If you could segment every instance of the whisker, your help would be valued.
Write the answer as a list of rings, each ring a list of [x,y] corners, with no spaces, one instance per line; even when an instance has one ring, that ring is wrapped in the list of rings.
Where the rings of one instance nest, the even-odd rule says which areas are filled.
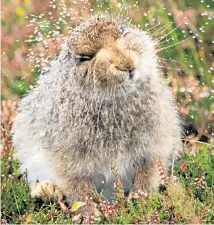
[[[160,52],[167,49],[172,47],[185,41],[186,41],[192,37],[189,37],[181,41],[170,46],[164,47],[166,48],[161,48],[161,49],[157,51]]]
[[[173,22],[169,22],[171,23],[168,23],[159,29],[155,31],[152,35],[154,35],[155,36],[157,32],[158,36],[160,34],[168,28],[173,24]]]
[[[173,67],[160,66],[158,66],[156,67],[165,68],[178,71],[183,71],[181,69],[171,68]]]
[[[158,59],[163,60],[175,62],[182,65],[182,63],[178,61],[171,59],[160,58]]]
[[[147,33],[150,33],[148,32],[161,24],[162,23],[158,22],[159,23],[154,26],[146,30]]]
[[[124,19],[125,17],[127,21],[128,15],[128,9],[127,5],[128,5],[126,0],[123,0],[123,1],[118,14],[118,20],[122,19],[121,18],[121,15],[124,21],[126,21]],[[124,16],[123,17],[122,12],[125,8],[126,15]]]
[[[170,38],[165,40],[166,41],[158,42],[159,46],[160,45],[166,42],[170,42],[169,41],[174,39],[176,36],[174,36]]]
[[[181,24],[183,24],[183,21],[181,22],[173,29],[168,33],[159,39],[158,38],[158,42],[169,35],[171,33],[177,29],[178,29]]]

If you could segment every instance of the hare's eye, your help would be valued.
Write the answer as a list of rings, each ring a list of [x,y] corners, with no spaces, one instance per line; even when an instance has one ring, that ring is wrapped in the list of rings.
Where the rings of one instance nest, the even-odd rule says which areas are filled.
[[[93,57],[91,56],[81,55],[79,55],[75,57],[75,61],[79,63],[80,63],[91,60]]]
[[[119,27],[119,31],[122,35],[123,34],[125,30],[123,26],[121,26]]]
[[[120,26],[119,29],[120,35],[121,33],[124,37],[128,32],[129,34],[129,29],[122,26]]]

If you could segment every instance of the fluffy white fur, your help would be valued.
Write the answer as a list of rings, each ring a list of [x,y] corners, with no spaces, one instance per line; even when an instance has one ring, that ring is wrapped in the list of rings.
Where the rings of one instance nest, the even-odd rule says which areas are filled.
[[[22,164],[22,171],[27,167],[29,182],[35,182],[37,178],[41,180],[49,180],[67,186],[72,185],[72,179],[79,177],[92,177],[92,181],[99,187],[104,179],[103,188],[109,192],[113,179],[109,164],[109,160],[113,160],[125,186],[130,189],[136,166],[152,162],[159,156],[166,168],[171,164],[173,155],[176,155],[180,147],[180,126],[175,107],[169,90],[163,83],[159,74],[155,45],[150,36],[144,32],[130,28],[127,43],[131,45],[135,42],[143,47],[139,53],[130,50],[130,55],[134,61],[135,73],[133,80],[126,79],[126,93],[109,91],[108,96],[103,94],[99,87],[92,92],[86,82],[82,88],[76,79],[80,74],[75,68],[75,62],[67,44],[56,60],[52,64],[48,73],[40,77],[37,85],[26,97],[21,100],[20,112],[15,120],[13,142]],[[101,136],[96,136],[97,132],[90,130],[93,126],[91,117],[92,113],[102,115],[103,128],[98,126],[100,122],[98,117],[97,128]],[[104,132],[111,134],[111,140],[104,138]],[[153,179],[156,187],[158,182],[153,176],[147,179]],[[119,118],[120,127],[115,118],[115,112]],[[118,46],[123,45],[122,41],[118,40]],[[108,104],[113,104],[109,108]],[[106,194],[110,196],[111,192]],[[121,134],[123,137],[120,141]]]

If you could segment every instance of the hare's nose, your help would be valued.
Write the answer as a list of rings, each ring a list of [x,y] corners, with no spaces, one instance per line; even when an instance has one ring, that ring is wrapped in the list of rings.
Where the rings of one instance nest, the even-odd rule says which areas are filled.
[[[134,69],[133,65],[116,65],[116,67],[115,65],[116,69],[123,71],[127,71],[127,72],[131,73],[135,70]]]
[[[122,68],[118,66],[116,66],[117,69],[123,71],[127,71],[129,73],[129,77],[131,80],[134,76],[135,72],[135,68],[131,66],[123,67]]]

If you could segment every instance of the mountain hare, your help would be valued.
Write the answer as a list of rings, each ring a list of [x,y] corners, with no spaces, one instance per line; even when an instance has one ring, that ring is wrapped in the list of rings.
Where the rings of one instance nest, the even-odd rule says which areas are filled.
[[[155,160],[160,159],[166,170],[181,147],[180,134],[180,126],[176,109],[169,89],[162,81],[158,67],[158,59],[156,55],[155,44],[148,34],[133,27],[123,25],[116,19],[106,16],[95,16],[83,22],[73,30],[72,34],[65,44],[60,54],[52,63],[48,71],[43,72],[36,85],[20,102],[19,113],[16,118],[13,129],[13,142],[22,164],[22,171],[27,167],[29,182],[46,181],[46,184],[55,182],[70,202],[79,201],[85,201],[87,193],[84,186],[95,187],[99,190],[103,189],[106,199],[112,198],[114,178],[110,165],[114,165],[124,184],[125,191],[136,190],[140,189],[146,192],[158,187],[160,180]],[[40,196],[41,189],[32,184],[32,196]]]

